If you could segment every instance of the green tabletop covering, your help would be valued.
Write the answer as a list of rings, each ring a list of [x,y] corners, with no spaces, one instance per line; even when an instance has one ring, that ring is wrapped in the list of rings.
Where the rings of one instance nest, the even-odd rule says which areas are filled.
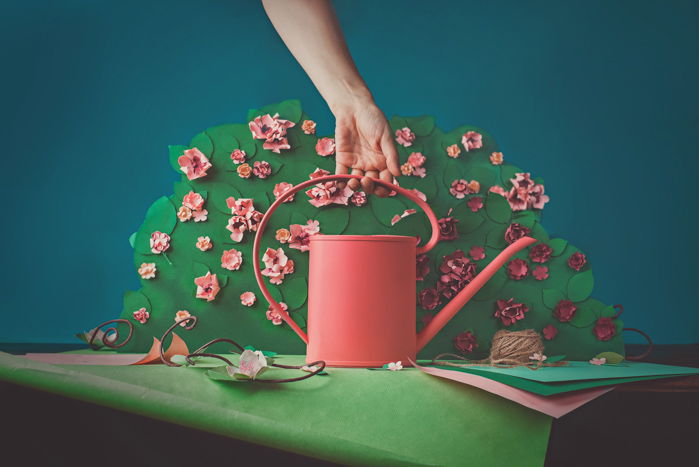
[[[50,365],[0,352],[0,379],[147,416],[305,455],[346,464],[373,465],[448,465],[532,466],[543,465],[551,422],[548,417],[478,389],[425,374],[415,369],[397,371],[371,371],[364,369],[328,369],[329,374],[290,384],[228,383],[210,380],[200,369],[159,366],[120,366]],[[298,364],[304,359],[300,356],[281,356],[277,363]]]

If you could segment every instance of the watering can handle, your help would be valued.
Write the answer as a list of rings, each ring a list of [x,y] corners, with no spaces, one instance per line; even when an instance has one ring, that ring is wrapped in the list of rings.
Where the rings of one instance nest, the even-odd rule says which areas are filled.
[[[273,298],[264,282],[260,265],[260,245],[265,228],[273,212],[287,199],[299,191],[310,186],[327,181],[356,179],[360,180],[364,177],[359,175],[337,174],[314,178],[301,183],[286,191],[274,201],[264,215],[257,228],[253,246],[253,262],[256,279],[259,287],[270,306],[280,314],[282,318],[307,345],[308,337],[292,319],[286,311],[282,309],[280,304]],[[379,179],[371,178],[374,182],[398,193],[406,197],[417,204],[427,215],[432,228],[432,236],[424,246],[416,248],[417,254],[425,253],[433,248],[439,242],[439,224],[436,216],[427,203],[417,196],[414,192]]]

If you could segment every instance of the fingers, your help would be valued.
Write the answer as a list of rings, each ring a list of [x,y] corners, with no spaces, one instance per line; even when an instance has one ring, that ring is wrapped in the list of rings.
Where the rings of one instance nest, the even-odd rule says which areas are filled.
[[[374,182],[371,178],[378,178],[379,174],[377,170],[369,170],[365,172],[365,177],[361,181],[362,189],[368,194],[374,193],[375,186]]]
[[[398,154],[394,143],[392,138],[390,132],[386,132],[383,136],[381,142],[381,148],[384,155],[386,159],[386,162],[388,169],[393,176],[397,177],[401,175],[399,160]]]
[[[388,169],[380,171],[380,179],[384,181],[389,183],[393,183],[393,176]],[[380,197],[386,197],[390,194],[390,190],[387,188],[382,186],[378,186],[373,193]]]
[[[335,173],[338,174],[348,174],[350,169],[346,166],[338,162],[336,162],[336,168]],[[338,181],[337,184],[339,187],[341,189],[345,187],[346,183],[345,181]]]
[[[359,180],[355,179],[351,179],[348,183],[349,187],[353,190],[356,191],[360,188],[360,184]],[[352,169],[351,174],[354,175],[358,175],[363,176],[364,174],[363,170],[357,169]]]

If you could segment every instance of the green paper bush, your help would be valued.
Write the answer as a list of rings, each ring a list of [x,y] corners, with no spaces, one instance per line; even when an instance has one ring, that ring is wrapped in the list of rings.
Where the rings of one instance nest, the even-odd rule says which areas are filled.
[[[135,270],[143,263],[155,263],[158,271],[154,279],[141,279],[141,289],[126,293],[121,317],[134,321],[134,337],[120,352],[146,352],[155,336],[159,338],[173,322],[176,311],[185,309],[200,319],[193,330],[176,330],[192,349],[216,337],[228,337],[242,343],[286,353],[305,353],[304,345],[286,324],[275,326],[266,317],[267,304],[257,287],[252,268],[253,233],[247,232],[239,243],[232,240],[226,226],[231,213],[225,202],[228,197],[253,199],[257,210],[264,212],[275,198],[272,192],[277,182],[301,183],[317,168],[334,172],[334,156],[319,157],[314,150],[318,136],[303,134],[301,123],[310,118],[304,114],[298,101],[292,100],[248,112],[248,121],[267,112],[296,123],[287,133],[292,148],[277,154],[262,148],[263,141],[253,139],[246,123],[219,125],[194,136],[189,145],[168,146],[168,160],[181,179],[174,184],[172,195],[156,200],[147,212],[144,222],[131,238]],[[493,137],[478,127],[463,126],[446,133],[437,127],[432,116],[415,117],[394,117],[389,121],[394,130],[408,126],[417,135],[412,147],[397,146],[402,165],[413,151],[425,154],[427,177],[401,176],[398,180],[401,186],[421,190],[439,218],[450,216],[457,220],[458,239],[440,242],[429,254],[430,273],[417,284],[417,293],[436,284],[442,257],[460,249],[467,254],[472,246],[484,246],[486,258],[476,262],[479,270],[507,245],[503,234],[512,221],[531,229],[531,235],[549,245],[553,251],[548,263],[550,278],[538,282],[531,274],[520,280],[510,280],[503,267],[422,352],[422,358],[455,351],[453,338],[468,329],[477,337],[479,347],[465,356],[478,359],[487,356],[492,335],[500,329],[518,330],[532,328],[540,332],[549,324],[559,329],[556,338],[544,341],[548,355],[567,355],[569,359],[586,360],[602,352],[624,353],[620,319],[616,319],[617,335],[609,341],[597,341],[592,329],[599,316],[615,317],[614,309],[590,297],[594,282],[589,263],[579,272],[567,266],[568,257],[578,250],[562,238],[551,239],[541,224],[541,210],[512,211],[505,197],[487,192],[490,186],[499,185],[508,191],[512,186],[510,179],[523,170],[509,163],[509,154],[502,165],[492,165],[489,158],[498,149]],[[370,197],[364,207],[334,205],[318,209],[310,204],[304,192],[296,194],[293,202],[283,204],[273,217],[263,237],[262,247],[282,248],[295,263],[295,271],[279,286],[269,286],[275,299],[287,302],[292,317],[304,328],[307,317],[307,291],[308,253],[289,248],[275,240],[275,230],[312,219],[320,221],[321,233],[418,235],[424,240],[430,235],[429,224],[423,213],[411,215],[392,225],[391,218],[416,205],[400,197]],[[196,147],[214,164],[205,177],[189,180],[179,169],[178,158],[185,150]],[[272,175],[265,179],[239,177],[229,154],[237,148],[247,152],[247,162],[268,161],[272,167]],[[177,211],[189,190],[203,195],[209,218],[203,222],[178,222]],[[506,328],[494,315],[496,300],[513,298],[529,307],[524,319]],[[209,302],[195,297],[194,278],[209,272],[218,276],[221,288],[215,300]],[[452,181],[458,178],[480,181],[480,193],[458,200],[448,192]],[[572,322],[560,323],[552,314],[557,303],[564,299],[575,302],[578,310]],[[149,244],[150,235],[155,229],[171,235],[170,248],[163,254],[152,254]],[[232,247],[243,253],[241,269],[232,272],[221,267],[221,254]],[[460,137],[468,130],[482,134],[483,147],[465,152]],[[199,236],[209,236],[214,248],[203,252],[194,247]],[[134,320],[133,311],[145,306],[151,316],[145,325]],[[240,295],[248,290],[255,293],[258,301],[251,307],[241,305]],[[467,205],[468,198],[482,196],[485,207],[474,213]],[[416,296],[418,330],[432,312],[423,310]],[[447,157],[446,148],[455,143],[463,150],[458,158]],[[515,256],[529,262],[530,271],[537,265],[528,259],[529,248]]]

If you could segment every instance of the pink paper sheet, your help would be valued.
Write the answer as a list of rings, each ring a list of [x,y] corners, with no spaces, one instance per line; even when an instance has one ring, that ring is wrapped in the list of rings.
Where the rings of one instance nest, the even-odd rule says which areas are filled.
[[[25,357],[31,360],[51,364],[78,365],[107,365],[111,366],[120,365],[130,365],[137,362],[143,358],[145,354],[87,354],[46,353],[26,353]]]
[[[523,390],[477,375],[461,372],[421,366],[411,362],[415,367],[428,374],[470,385],[500,396],[527,407],[555,418],[559,418],[567,414],[590,401],[612,390],[615,386],[582,390],[550,396],[542,396]]]

